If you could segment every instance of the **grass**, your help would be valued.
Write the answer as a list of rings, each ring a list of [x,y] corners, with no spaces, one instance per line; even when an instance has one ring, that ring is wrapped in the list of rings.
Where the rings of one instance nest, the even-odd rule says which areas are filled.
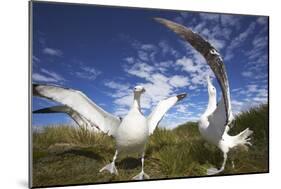
[[[117,159],[116,165],[119,172],[118,177],[105,172],[99,173],[99,169],[111,161],[114,154],[114,141],[111,137],[98,133],[91,133],[85,130],[65,125],[59,126],[51,126],[45,127],[40,131],[33,131],[33,187],[60,185],[67,185],[87,183],[95,183],[131,180],[132,177],[139,173],[141,166],[140,161],[137,156],[122,156]],[[201,137],[198,130],[197,123],[189,122],[171,130],[157,128],[155,132],[150,138],[146,148],[145,171],[153,179],[198,176],[202,176],[206,175],[206,169],[212,166],[220,167],[223,159],[221,153],[218,148],[204,141]],[[248,127],[255,132],[252,137],[253,146],[247,149],[243,148],[237,148],[230,151],[229,159],[227,162],[225,170],[222,174],[268,172],[268,105],[262,105],[262,106],[252,109],[237,116],[234,123],[235,126],[231,129],[231,134],[236,134]]]

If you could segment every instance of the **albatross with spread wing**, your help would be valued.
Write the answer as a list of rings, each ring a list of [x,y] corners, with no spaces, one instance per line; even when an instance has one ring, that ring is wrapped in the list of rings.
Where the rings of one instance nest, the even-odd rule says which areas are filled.
[[[241,145],[251,145],[250,141],[250,136],[253,132],[247,128],[243,131],[237,135],[233,136],[227,135],[230,128],[230,125],[234,118],[232,113],[231,104],[229,85],[228,79],[225,67],[222,58],[218,52],[209,42],[204,39],[198,34],[194,32],[190,29],[184,26],[166,19],[160,18],[155,18],[155,20],[159,22],[177,34],[186,41],[194,48],[205,58],[207,63],[210,67],[214,73],[217,79],[221,89],[222,93],[222,98],[218,104],[216,104],[216,89],[208,78],[208,83],[209,101],[208,106],[204,114],[200,117],[199,124],[199,130],[203,138],[209,142],[215,145],[223,152],[224,158],[222,166],[219,170],[215,168],[211,168],[207,170],[207,174],[210,175],[216,174],[222,172],[224,169],[227,158],[227,154],[230,149],[236,146]]]
[[[33,95],[49,99],[60,103],[69,108],[70,116],[79,122],[85,120],[92,126],[97,128],[100,131],[114,137],[116,142],[116,150],[112,162],[101,169],[100,172],[106,170],[113,174],[119,174],[114,164],[119,153],[135,153],[142,154],[141,158],[142,168],[140,173],[132,178],[136,180],[148,179],[149,177],[144,171],[144,163],[145,145],[149,136],[153,133],[155,129],[167,111],[179,101],[186,97],[185,93],[171,97],[167,99],[160,101],[152,113],[146,118],[144,116],[141,111],[140,98],[145,91],[144,87],[140,86],[136,86],[134,89],[134,97],[132,106],[127,115],[122,119],[107,112],[90,100],[85,94],[80,91],[57,86],[47,85],[33,84]],[[37,113],[43,112],[43,110],[38,110]]]

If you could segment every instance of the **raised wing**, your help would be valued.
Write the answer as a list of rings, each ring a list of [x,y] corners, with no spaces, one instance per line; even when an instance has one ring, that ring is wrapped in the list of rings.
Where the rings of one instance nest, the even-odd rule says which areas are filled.
[[[167,27],[173,31],[186,41],[192,45],[198,52],[202,54],[213,71],[218,81],[222,91],[224,102],[226,117],[227,117],[226,122],[224,125],[226,125],[230,124],[233,119],[233,118],[230,99],[229,84],[224,64],[222,59],[220,55],[216,49],[207,41],[204,39],[198,34],[187,28],[182,25],[176,23],[162,18],[155,18],[155,20]]]
[[[210,133],[211,131],[213,135],[217,137],[214,138],[221,138],[221,137],[225,131],[225,124],[227,120],[226,114],[225,112],[225,108],[224,101],[225,100],[221,99],[217,106],[217,107],[213,113],[209,116],[208,117],[209,124],[208,129],[210,129]]]
[[[91,123],[91,125],[95,127],[106,134],[114,136],[117,129],[120,124],[120,119],[105,111],[88,98],[85,94],[79,91],[71,89],[59,87],[59,86],[33,84],[33,95],[46,98],[60,103],[65,105],[69,107],[80,115],[85,119]]]
[[[155,108],[152,113],[148,116],[147,120],[149,129],[149,135],[153,134],[154,131],[157,126],[161,120],[164,116],[167,111],[179,101],[186,97],[186,94],[182,94],[160,101]]]

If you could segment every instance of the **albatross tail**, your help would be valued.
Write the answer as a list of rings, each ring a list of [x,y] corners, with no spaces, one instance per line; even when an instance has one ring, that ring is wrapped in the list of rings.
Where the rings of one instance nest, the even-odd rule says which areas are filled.
[[[238,134],[234,136],[229,136],[228,133],[226,138],[225,136],[225,138],[229,145],[229,148],[231,148],[242,145],[243,146],[250,145],[250,146],[252,145],[250,141],[251,140],[250,136],[252,135],[253,131],[248,128]]]
[[[227,159],[228,150],[236,146],[243,145],[241,146],[251,145],[249,146],[253,145],[250,143],[251,138],[250,137],[253,132],[253,131],[248,128],[246,129],[238,134],[239,135],[232,136],[228,135],[226,130],[223,136],[223,139],[219,145],[219,148],[223,151],[224,157],[223,163],[220,169],[214,168],[213,167],[208,169],[207,171],[207,175],[212,175],[217,174],[223,171],[224,170]]]

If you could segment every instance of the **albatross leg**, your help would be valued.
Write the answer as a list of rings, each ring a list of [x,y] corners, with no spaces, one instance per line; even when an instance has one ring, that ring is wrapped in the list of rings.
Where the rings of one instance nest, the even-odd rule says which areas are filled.
[[[224,158],[223,163],[220,169],[219,170],[213,167],[208,169],[207,171],[207,175],[214,175],[219,173],[223,171],[224,170],[227,158],[227,153],[224,152],[224,156],[223,154]]]
[[[144,153],[143,151],[141,160],[142,166],[141,172],[137,175],[133,177],[133,180],[138,180],[149,179],[150,178],[149,175],[147,175],[144,171]]]
[[[118,153],[118,150],[116,150],[115,154],[111,163],[109,164],[108,164],[101,169],[100,170],[99,172],[101,172],[105,170],[109,171],[112,175],[113,174],[118,175],[118,172],[115,165],[115,161],[117,157]]]

